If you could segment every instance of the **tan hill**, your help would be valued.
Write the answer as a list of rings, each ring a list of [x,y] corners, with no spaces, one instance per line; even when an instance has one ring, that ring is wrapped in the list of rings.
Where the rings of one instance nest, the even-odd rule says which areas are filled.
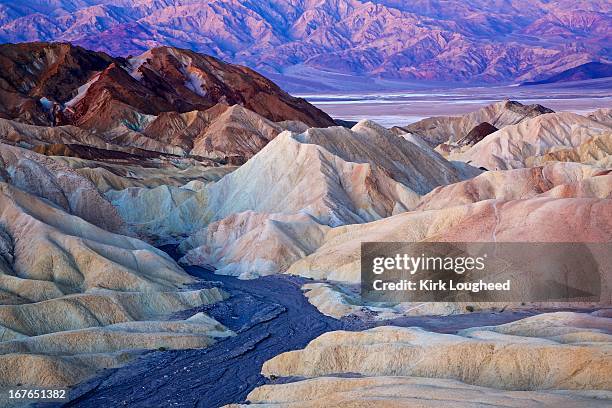
[[[206,228],[196,233],[181,245],[182,251],[189,251],[182,262],[216,266],[220,272],[249,277],[282,271],[295,261],[315,250],[328,226],[368,222],[415,208],[421,196],[437,186],[461,180],[479,172],[468,167],[456,167],[427,146],[421,147],[395,136],[385,129],[371,122],[364,121],[349,129],[338,127],[323,129],[310,129],[300,134],[283,132],[240,168],[206,188],[208,220],[204,221]],[[144,222],[137,218],[143,213],[134,209],[135,223]],[[129,200],[133,195],[123,194]],[[201,212],[197,219],[202,223]],[[181,204],[176,208],[188,208]]]
[[[269,214],[247,211],[231,215],[219,221],[211,223],[205,228],[196,232],[181,243],[180,250],[187,254],[179,261],[184,264],[214,267],[216,273],[238,276],[242,279],[249,279],[280,272],[289,268],[291,264],[315,251],[322,243],[329,226],[321,224],[311,216],[303,213],[293,214]]]
[[[173,112],[163,112],[156,116],[150,116],[140,131],[134,131],[122,124],[102,132],[70,125],[52,127],[48,126],[35,126],[4,119],[0,119],[1,142],[37,150],[48,155],[78,157],[94,160],[118,159],[123,152],[136,156],[134,160],[139,160],[157,157],[162,154],[171,155],[192,156],[202,160],[211,159],[220,164],[242,164],[256,153],[280,132],[286,129],[305,131],[308,126],[298,121],[273,122],[239,105],[228,106],[221,103],[205,111],[195,111],[183,113]],[[98,150],[96,154],[92,148],[110,151],[106,153]]]
[[[499,129],[509,125],[518,124],[524,120],[538,116],[545,113],[552,113],[553,111],[540,105],[524,105],[518,102],[506,100],[492,104],[473,112],[459,116],[444,116],[427,118],[406,126],[395,128],[397,133],[406,132],[413,133],[420,136],[431,145],[435,146],[442,143],[453,143],[465,138],[476,127],[485,122]]]
[[[504,171],[488,171],[468,180],[450,185],[438,187],[423,197],[416,209],[423,210],[434,210],[446,208],[492,199],[503,201],[533,198],[537,196],[546,196],[559,198],[570,197],[582,198],[587,197],[607,199],[612,198],[612,175],[609,170],[604,170],[598,167],[573,163],[559,163],[553,162],[542,166]]]
[[[608,318],[593,315],[561,312],[535,316],[504,325],[469,329],[454,335],[428,332],[420,328],[380,327],[360,332],[328,332],[313,340],[303,349],[284,353],[264,363],[262,373],[270,378],[289,377],[300,379],[287,383],[264,385],[253,390],[247,398],[252,406],[281,407],[322,407],[332,405],[351,407],[435,407],[445,404],[462,407],[472,407],[476,403],[491,406],[533,407],[562,406],[608,406],[610,382],[606,373],[611,367],[610,351],[611,337],[607,332]]]
[[[19,385],[27,386],[64,387],[72,385],[103,368],[123,363],[137,351],[145,349],[205,347],[217,338],[231,334],[222,326],[204,315],[183,321],[163,321],[170,313],[221,300],[226,295],[217,289],[181,290],[183,285],[194,281],[164,253],[137,239],[110,233],[66,212],[44,200],[1,182],[0,187],[0,301],[0,360],[6,369],[0,375],[0,389],[13,388]]]
[[[216,267],[218,272],[247,277],[284,271],[309,277],[356,283],[359,279],[359,246],[361,241],[405,241],[440,240],[444,237],[454,237],[460,241],[487,241],[495,239],[513,241],[563,241],[567,236],[577,240],[604,241],[609,238],[607,222],[603,215],[610,205],[612,178],[609,172],[596,167],[572,163],[551,163],[542,167],[506,171],[486,172],[472,179],[438,187],[420,198],[415,211],[403,213],[374,222],[330,228],[313,212],[305,216],[304,211],[312,211],[312,205],[301,212],[297,206],[291,212],[282,207],[251,210],[243,210],[206,225],[208,221],[200,213],[193,219],[206,226],[181,244],[180,248],[186,255],[180,262]],[[563,220],[564,215],[576,211],[581,214],[592,205],[595,212],[587,214],[587,219],[572,217],[573,222],[557,225],[549,218]],[[182,203],[177,207],[183,215],[191,206],[191,201],[176,201]],[[136,209],[144,205],[135,205],[131,214],[141,214]],[[191,195],[203,200],[203,191]],[[182,215],[175,215],[172,219],[181,223]],[[527,213],[532,214],[527,222],[524,217]],[[213,183],[210,190],[217,188]]]
[[[596,135],[583,143],[575,147],[561,147],[555,148],[543,155],[533,158],[531,165],[539,165],[548,162],[560,161],[563,162],[576,162],[593,164],[603,168],[611,168],[612,166],[612,138],[612,133],[607,132]]]
[[[147,349],[204,347],[232,333],[213,319],[201,314],[185,320],[166,321],[172,313],[222,300],[226,295],[217,289],[185,290],[184,285],[194,281],[165,253],[137,239],[124,235],[131,233],[118,212],[100,192],[104,189],[78,165],[89,161],[70,157],[57,158],[45,156],[19,147],[0,144],[0,338],[0,360],[3,367],[10,367],[0,373],[0,390],[22,386],[66,387],[76,384],[103,368],[117,366]],[[172,177],[194,179],[208,177],[197,165],[181,175],[170,169],[138,167],[135,174],[126,163],[104,164],[93,162],[100,171],[105,166],[116,171],[105,170],[118,182],[136,176],[140,183],[148,183],[142,175],[172,183]],[[102,149],[88,147],[87,153],[100,155]],[[114,156],[107,160],[116,160],[121,151],[103,151]],[[33,132],[37,138],[48,134]],[[83,145],[76,150],[83,154]]]
[[[338,317],[351,314],[362,314],[364,307],[376,313],[383,319],[405,314],[464,313],[467,305],[481,309],[490,309],[493,304],[461,303],[409,303],[383,306],[365,303],[349,287],[360,282],[360,242],[408,242],[431,241],[466,242],[585,242],[609,242],[612,229],[609,217],[604,215],[612,209],[611,190],[611,176],[608,171],[594,167],[571,163],[556,163],[539,168],[484,173],[470,180],[437,188],[423,198],[417,210],[366,224],[341,226],[328,231],[320,242],[320,247],[311,254],[297,261],[287,269],[287,273],[331,281],[336,283],[315,283],[304,286],[308,299],[325,314]],[[608,280],[608,292],[612,285]]]
[[[240,165],[259,150],[270,140],[283,130],[283,127],[237,105],[231,106],[219,105],[207,111],[195,111],[183,114],[168,112],[151,118],[151,122],[142,133],[119,128],[98,135],[93,132],[72,126],[48,127],[39,127],[21,124],[13,121],[5,121],[9,130],[5,142],[33,148],[37,152],[54,156],[79,157],[84,159],[105,161],[125,159],[129,161],[129,156],[134,156],[133,161],[144,160],[166,155],[191,156],[210,165],[231,163]]]
[[[475,406],[475,402],[490,407],[543,408],[552,406],[565,407],[583,406],[604,407],[608,406],[608,401],[577,393],[571,395],[540,391],[536,392],[512,391],[503,391],[490,388],[469,385],[453,380],[398,376],[350,377],[322,376],[283,384],[264,385],[257,388],[248,395],[249,405],[230,404],[225,408],[324,408],[330,406],[339,406],[347,408],[412,408],[416,406],[426,408],[436,408],[444,404],[450,404],[454,407],[463,408],[471,408]]]
[[[544,161],[554,160],[567,161],[578,161],[586,163],[596,163],[601,159],[606,159],[612,152],[611,140],[612,136],[612,128],[604,124],[573,113],[563,112],[564,113],[545,114],[501,129],[491,134],[465,152],[449,156],[450,159],[461,160],[477,167],[483,167],[489,170],[499,170],[526,167],[537,165]]]
[[[53,156],[54,160],[72,168],[78,173],[92,182],[100,192],[105,193],[111,190],[122,190],[132,187],[140,187],[153,188],[165,185],[179,187],[191,183],[207,183],[218,180],[235,169],[235,166],[215,166],[211,163],[203,162],[192,159],[162,158],[145,160],[141,158],[138,163],[133,162],[134,157],[128,162],[104,161],[62,156]]]
[[[2,143],[16,145],[21,147],[30,148],[38,145],[51,144],[79,144],[102,148],[107,147],[107,142],[101,137],[89,131],[73,126],[60,126],[56,127],[31,125],[11,120],[4,119],[0,119],[0,136]]]
[[[612,126],[612,108],[601,108],[587,115],[587,118],[596,121],[606,124],[609,126]]]
[[[406,242],[425,241],[474,242],[563,242],[607,242],[610,238],[610,219],[604,215],[612,209],[612,201],[606,199],[584,198],[566,198],[560,199],[544,197],[530,200],[497,201],[491,200],[433,211],[413,211],[366,224],[342,226],[331,230],[325,237],[325,243],[315,252],[292,265],[286,272],[303,276],[355,283],[360,281],[359,252],[361,242]],[[570,216],[579,213],[580,217]]]
[[[192,280],[183,272],[165,254],[136,239],[109,233],[59,209],[44,201],[2,182],[3,222],[4,230],[11,239],[11,257],[10,270],[3,275],[5,284],[24,284],[22,288],[30,290],[32,295],[5,288],[5,295],[10,299],[17,296],[9,303],[38,302],[88,290],[95,288],[124,291],[152,291],[172,288]]]
[[[286,127],[280,123],[274,123],[255,113],[239,105],[228,106],[219,104],[205,111],[195,111],[184,113],[170,112],[162,113],[144,128],[143,133],[147,136],[162,143],[180,147],[191,155],[217,159],[234,164],[242,164],[260,150]],[[308,126],[302,124],[301,127],[304,131]]]
[[[9,183],[25,191],[48,200],[66,211],[111,231],[127,233],[124,222],[118,215],[116,210],[99,192],[93,183],[72,169],[48,157],[21,148],[10,146],[0,143],[0,181]]]
[[[349,129],[338,127],[323,129],[310,129],[300,135],[287,132],[281,134],[244,165],[209,188],[209,203],[214,219],[221,219],[231,214],[249,210],[273,213],[295,213],[303,210],[324,224],[335,225],[379,219],[413,207],[420,196],[437,186],[460,180],[464,176],[462,172],[441,157],[393,135],[388,131],[372,122],[364,121]]]
[[[138,234],[141,238],[156,245],[173,243],[177,243],[205,226],[210,218],[207,212],[207,195],[203,184],[190,188],[189,184],[179,187],[163,184],[153,188],[143,187],[130,187],[121,191],[113,190],[106,191],[105,197],[116,207],[119,214]]]
[[[12,120],[0,119],[0,142],[30,149],[36,148],[46,150],[45,145],[75,145],[128,153],[145,158],[162,154],[177,155],[186,155],[185,151],[180,147],[160,142],[141,133],[131,130],[123,125],[105,132],[98,132],[94,130],[81,128],[72,125],[54,126],[38,126],[22,123]],[[100,155],[100,159],[105,158]]]
[[[264,375],[282,377],[293,376],[310,378],[334,374],[357,373],[367,376],[398,376],[454,379],[469,384],[508,390],[607,390],[611,380],[604,374],[612,362],[609,355],[611,335],[602,332],[607,326],[608,318],[568,312],[560,312],[532,317],[524,320],[500,326],[467,329],[457,335],[433,333],[419,328],[380,327],[360,332],[328,332],[312,341],[302,350],[286,352],[267,361],[261,370]],[[508,359],[522,361],[521,367],[508,363]],[[582,342],[601,343],[601,348],[592,347]],[[585,372],[576,367],[588,367]]]

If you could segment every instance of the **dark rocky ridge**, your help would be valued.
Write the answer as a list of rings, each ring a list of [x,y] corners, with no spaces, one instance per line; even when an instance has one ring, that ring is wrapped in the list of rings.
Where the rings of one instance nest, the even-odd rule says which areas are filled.
[[[87,81],[93,73],[104,69],[114,62],[123,60],[111,57],[105,53],[90,51],[78,46],[74,46],[66,43],[55,43],[36,42],[32,43],[6,44],[0,45],[0,87],[5,91],[31,97],[47,97],[61,103],[70,99],[75,89]]]
[[[488,135],[498,130],[499,129],[487,122],[483,122],[473,128],[467,135],[457,141],[457,146],[471,146],[477,143],[483,139]]]
[[[129,152],[115,150],[111,150],[76,144],[51,144],[49,145],[38,145],[31,149],[35,152],[49,156],[56,156],[73,157],[88,160],[95,160],[121,162],[131,164],[137,164],[142,166],[146,166],[146,160],[160,157],[162,153],[138,149],[133,149]]]
[[[0,117],[41,125],[60,123],[96,128],[120,122],[124,116],[130,119],[140,114],[157,114],[170,111],[183,112],[208,109],[220,102],[231,105],[239,104],[273,121],[298,120],[312,126],[329,126],[335,124],[330,117],[304,100],[289,95],[272,82],[249,68],[225,63],[215,58],[185,50],[167,47],[157,48],[134,60],[112,57],[100,52],[89,51],[66,43],[25,43],[0,45]],[[77,95],[79,88],[99,73],[99,77],[92,82],[84,96],[57,117],[55,104],[62,106]]]
[[[519,114],[523,115],[527,117],[534,117],[543,114],[550,113],[554,113],[554,111],[550,109],[539,104],[535,104],[525,105],[519,102],[515,101],[507,101],[504,106],[507,109]]]
[[[612,77],[612,64],[611,64],[594,61],[574,67],[551,76],[545,79],[536,81],[526,82],[520,85],[530,85],[549,84],[563,82],[577,81]]]

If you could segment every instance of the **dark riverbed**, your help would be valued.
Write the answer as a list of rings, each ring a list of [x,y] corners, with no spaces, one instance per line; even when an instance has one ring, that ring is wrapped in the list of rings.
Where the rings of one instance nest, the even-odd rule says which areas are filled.
[[[307,301],[300,289],[305,279],[286,276],[270,276],[247,281],[215,274],[199,267],[186,267],[189,273],[202,279],[195,287],[220,286],[232,296],[225,301],[183,312],[173,317],[183,318],[199,312],[205,312],[236,332],[237,336],[228,338],[204,349],[147,352],[123,367],[104,371],[101,375],[78,386],[70,392],[70,402],[54,406],[71,407],[119,407],[123,406],[149,408],[160,407],[189,407],[212,408],[235,402],[243,402],[251,389],[271,381],[260,375],[263,362],[281,353],[301,348],[324,332],[335,330],[361,330],[380,325],[419,326],[431,331],[450,333],[468,327],[499,324],[523,318],[537,312],[474,313],[452,316],[409,317],[383,322],[368,322],[355,318],[337,320],[323,315]]]

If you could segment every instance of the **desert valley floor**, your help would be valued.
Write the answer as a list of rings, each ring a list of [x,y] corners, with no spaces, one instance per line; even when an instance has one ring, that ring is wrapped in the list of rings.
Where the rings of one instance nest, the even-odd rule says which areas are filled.
[[[438,88],[434,86],[417,88],[411,91],[387,91],[338,92],[300,93],[296,95],[304,98],[337,119],[349,121],[358,121],[365,118],[372,120],[386,127],[400,126],[435,116],[453,116],[466,114],[503,99],[518,100],[525,104],[541,104],[556,111],[563,111],[581,114],[587,114],[600,108],[612,106],[612,97],[610,93],[612,81],[609,77],[592,80],[525,86],[512,85],[508,86],[482,86],[447,88]]]
[[[0,405],[27,406],[34,402],[7,399],[7,390],[18,388],[67,388],[68,400],[34,404],[40,407],[336,407],[609,407],[612,402],[612,278],[608,254],[592,254],[600,267],[600,301],[488,303],[467,298],[460,302],[368,302],[360,297],[360,242],[570,242],[609,246],[612,241],[612,117],[609,88],[602,80],[584,81],[585,98],[569,97],[579,91],[563,89],[549,106],[534,87],[514,100],[488,95],[455,100],[462,110],[443,115],[435,99],[418,100],[419,121],[396,122],[409,110],[382,125],[369,117],[381,117],[390,103],[367,102],[349,117],[289,94],[255,71],[183,49],[159,47],[125,59],[60,43],[0,44],[0,368]]]

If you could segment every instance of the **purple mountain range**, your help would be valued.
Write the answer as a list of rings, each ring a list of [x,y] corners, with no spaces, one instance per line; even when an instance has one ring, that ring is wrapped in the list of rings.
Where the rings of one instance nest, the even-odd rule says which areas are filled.
[[[612,3],[606,0],[470,0],[422,0],[412,1],[390,0],[78,0],[30,1],[0,0],[0,42],[65,41],[116,55],[135,55],[156,46],[167,45],[190,49],[249,66],[265,73],[297,78],[314,78],[340,74],[355,77],[365,76],[390,80],[502,83],[537,81],[589,62],[609,63],[611,58]]]

